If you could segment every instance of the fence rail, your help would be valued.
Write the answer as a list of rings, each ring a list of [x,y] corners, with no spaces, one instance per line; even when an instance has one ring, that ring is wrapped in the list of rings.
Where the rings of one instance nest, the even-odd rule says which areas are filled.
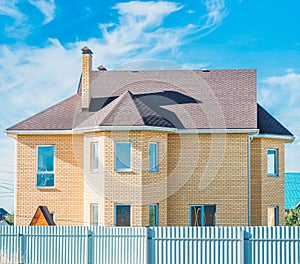
[[[192,263],[227,264],[265,264],[300,263],[300,227],[160,227],[130,228],[74,226],[40,227],[30,227],[22,226],[10,227],[2,226],[0,230],[0,264],[5,263],[52,264],[59,263],[102,264],[188,264]]]

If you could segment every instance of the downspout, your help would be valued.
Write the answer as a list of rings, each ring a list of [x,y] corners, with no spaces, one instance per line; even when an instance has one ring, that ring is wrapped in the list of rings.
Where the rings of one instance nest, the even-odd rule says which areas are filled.
[[[248,151],[248,166],[247,170],[248,174],[248,226],[251,226],[251,147],[250,145],[252,138],[260,132],[258,131],[254,134],[248,134],[248,147],[247,145]]]

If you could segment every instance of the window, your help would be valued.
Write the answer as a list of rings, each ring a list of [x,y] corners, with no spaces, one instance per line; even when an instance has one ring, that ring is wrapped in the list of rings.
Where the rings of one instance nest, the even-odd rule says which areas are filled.
[[[94,203],[95,204],[91,204],[91,225],[97,226],[98,224],[98,204]]]
[[[115,171],[131,171],[131,146],[132,146],[131,142],[116,142],[115,145]]]
[[[278,206],[272,206],[268,207],[268,226],[277,226],[278,224]]]
[[[158,226],[158,204],[150,204],[149,207],[149,226]]]
[[[50,187],[54,187],[54,159],[55,147],[53,146],[38,146],[37,149],[37,187],[39,188]]]
[[[91,166],[92,170],[97,170],[98,168],[98,144],[97,142],[93,142],[91,145],[91,151],[92,149],[91,158]]]
[[[278,172],[277,155],[277,150],[275,149],[269,149],[267,153],[268,153],[268,176],[278,176]]]
[[[158,172],[158,143],[154,143],[152,142],[150,143],[149,144],[149,171],[152,172]]]
[[[131,206],[129,205],[123,205],[117,204],[119,205],[115,205],[115,226],[130,226],[131,224]]]
[[[191,205],[190,208],[190,225],[193,226],[215,226],[216,224],[216,205]]]

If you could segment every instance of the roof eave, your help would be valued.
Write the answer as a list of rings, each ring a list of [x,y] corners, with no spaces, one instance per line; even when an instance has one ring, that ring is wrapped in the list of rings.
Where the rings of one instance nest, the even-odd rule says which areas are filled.
[[[63,134],[61,135],[69,134],[73,134],[73,130],[5,130],[4,132],[6,136],[14,138],[19,135],[47,135],[52,135]]]
[[[255,137],[253,138],[259,138],[276,139],[280,139],[285,140],[286,143],[290,143],[294,141],[295,139],[295,137],[291,135],[286,135],[270,134],[258,134],[253,136]]]
[[[257,129],[208,129],[210,128],[204,129],[181,129],[166,127],[144,126],[97,126],[93,127],[89,127],[75,128],[72,130],[6,130],[5,133],[8,136],[14,138],[19,135],[59,135],[78,134],[86,132],[103,131],[127,131],[131,130],[138,131],[155,131],[176,133],[183,134],[256,134],[260,131]]]

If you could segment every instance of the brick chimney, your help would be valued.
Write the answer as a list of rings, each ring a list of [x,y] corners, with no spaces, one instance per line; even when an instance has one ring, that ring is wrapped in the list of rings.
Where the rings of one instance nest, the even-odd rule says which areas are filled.
[[[82,71],[81,88],[82,106],[82,110],[88,110],[90,102],[91,96],[90,86],[91,82],[92,74],[92,56],[93,52],[86,46],[85,47],[81,49],[82,53]]]

